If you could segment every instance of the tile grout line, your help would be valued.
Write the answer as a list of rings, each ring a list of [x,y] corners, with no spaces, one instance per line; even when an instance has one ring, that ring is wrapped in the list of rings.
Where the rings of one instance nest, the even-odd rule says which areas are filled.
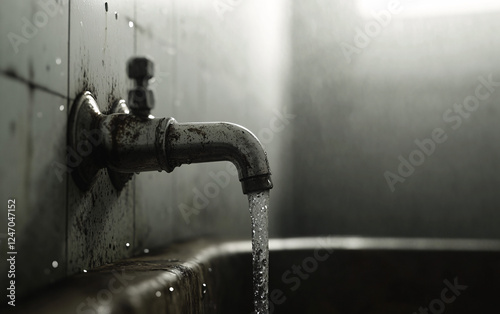
[[[11,79],[25,84],[32,88],[40,90],[55,96],[57,96],[64,99],[72,100],[74,100],[64,95],[49,88],[33,82],[28,79],[22,77],[9,70],[0,70],[0,75],[2,75]]]
[[[70,110],[70,105],[71,99],[69,98],[70,88],[70,68],[71,70],[70,61],[70,40],[71,32],[70,34],[71,24],[71,0],[68,0],[68,27],[67,59],[68,66],[67,71],[67,103],[66,107],[67,111],[67,121],[68,121]],[[69,221],[69,185],[70,175],[68,172],[66,175],[66,226],[65,230],[66,236],[65,242],[66,268],[66,277],[69,273],[69,268],[70,270],[69,261],[69,225],[68,227]],[[68,127],[66,122],[66,124],[66,130]],[[66,142],[67,144],[67,137]]]
[[[170,105],[175,104],[177,95],[178,81],[177,72],[178,56],[177,52],[173,57],[171,64],[172,80],[171,96],[171,100]],[[178,178],[176,173],[173,173],[172,178],[172,185],[171,189],[172,195],[170,202],[171,208],[166,210],[169,210],[170,221],[174,221],[176,205],[178,201],[177,190]],[[174,46],[177,51],[178,45],[179,43],[177,31],[178,31],[177,16],[177,10],[176,1],[174,0],[172,3],[172,16],[171,20],[172,40]],[[169,234],[170,232],[167,242],[171,243],[174,236],[173,228],[169,228]],[[171,106],[172,116],[176,116],[177,114],[176,105]]]
[[[137,252],[137,249],[136,245],[138,241],[137,242],[136,233],[136,199],[136,182],[137,176],[138,175],[134,176],[132,181],[133,191],[132,199],[133,201],[132,205],[133,211],[133,238],[132,247],[133,245],[132,256],[136,255],[133,253]],[[134,55],[137,55],[137,27],[135,27],[134,30],[134,39],[133,37],[134,45]],[[134,20],[137,25],[137,19],[137,2],[139,0],[134,1]]]

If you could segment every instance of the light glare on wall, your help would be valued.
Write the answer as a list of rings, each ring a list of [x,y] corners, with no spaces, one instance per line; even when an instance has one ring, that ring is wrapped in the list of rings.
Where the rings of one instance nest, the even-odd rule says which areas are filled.
[[[358,0],[357,5],[358,9],[362,16],[367,17],[371,17],[373,12],[378,12],[389,7],[391,2],[399,3],[399,4],[403,10],[398,16],[407,17],[419,17],[468,14],[481,13],[488,13],[500,10],[500,1],[496,0]]]

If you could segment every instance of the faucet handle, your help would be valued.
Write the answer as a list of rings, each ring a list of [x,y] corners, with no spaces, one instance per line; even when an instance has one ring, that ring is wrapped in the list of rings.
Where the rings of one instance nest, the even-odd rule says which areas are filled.
[[[127,73],[130,78],[135,80],[137,85],[141,86],[146,85],[148,80],[154,76],[154,63],[149,59],[145,57],[132,57],[127,63]]]
[[[148,88],[149,81],[154,75],[154,63],[149,59],[145,57],[132,57],[127,63],[127,71],[128,77],[134,80],[134,88],[130,89],[128,93],[128,106],[130,109],[132,114],[143,117],[148,117],[151,111],[154,107],[154,95],[152,90]]]

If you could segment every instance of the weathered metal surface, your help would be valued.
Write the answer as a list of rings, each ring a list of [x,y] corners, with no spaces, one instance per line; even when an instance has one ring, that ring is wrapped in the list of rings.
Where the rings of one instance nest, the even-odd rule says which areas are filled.
[[[164,170],[171,172],[176,167],[185,164],[228,160],[233,162],[237,168],[244,193],[271,189],[270,171],[266,153],[258,139],[248,130],[236,124],[220,122],[208,123],[176,123],[175,119],[138,117],[133,114],[118,113],[107,115],[101,113],[95,100],[89,92],[84,92],[76,101],[70,113],[68,135],[70,148],[80,153],[80,162],[73,173],[76,182],[84,191],[90,187],[100,169],[106,167],[114,171],[124,173],[136,173],[145,171]]]
[[[260,142],[248,129],[235,124],[222,122],[202,123],[174,123],[170,124],[167,134],[166,149],[168,171],[172,171],[175,167],[185,164],[225,160],[233,162],[237,167],[240,180],[244,194],[255,191],[271,189],[272,185],[270,178],[270,170],[267,155]]]
[[[148,117],[155,104],[155,98],[152,90],[148,88],[149,81],[154,75],[154,63],[149,59],[145,57],[132,57],[127,63],[127,71],[128,77],[134,80],[134,87],[128,91],[128,106],[134,115],[146,118]]]

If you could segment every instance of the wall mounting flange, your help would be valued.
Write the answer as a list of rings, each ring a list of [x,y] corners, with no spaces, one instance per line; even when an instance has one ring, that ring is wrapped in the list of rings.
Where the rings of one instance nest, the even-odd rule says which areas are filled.
[[[100,111],[96,101],[92,94],[87,91],[77,97],[72,107],[69,118],[68,139],[69,151],[67,159],[67,164],[70,169],[73,179],[80,189],[87,190],[92,186],[100,169],[105,167],[102,145],[104,140],[103,135],[100,129],[101,120],[105,115]],[[121,190],[124,186],[132,177],[134,173],[120,173],[107,168],[111,182],[117,190]],[[117,100],[112,107],[109,113],[117,113],[128,114],[129,110],[124,100]]]
[[[124,173],[118,172],[108,168],[107,170],[110,179],[115,189],[119,190],[123,189],[127,182],[131,180],[133,176],[133,173]],[[114,102],[110,111],[110,113],[116,113],[129,114],[130,111],[126,104],[125,100],[121,99]]]
[[[68,142],[68,151],[67,164],[71,169],[71,173],[74,180],[80,189],[85,190],[89,189],[93,183],[98,172],[101,167],[97,164],[99,152],[99,146],[103,140],[99,130],[99,122],[101,113],[95,99],[90,92],[86,91],[77,97],[71,109],[68,122],[68,132],[67,136]]]

